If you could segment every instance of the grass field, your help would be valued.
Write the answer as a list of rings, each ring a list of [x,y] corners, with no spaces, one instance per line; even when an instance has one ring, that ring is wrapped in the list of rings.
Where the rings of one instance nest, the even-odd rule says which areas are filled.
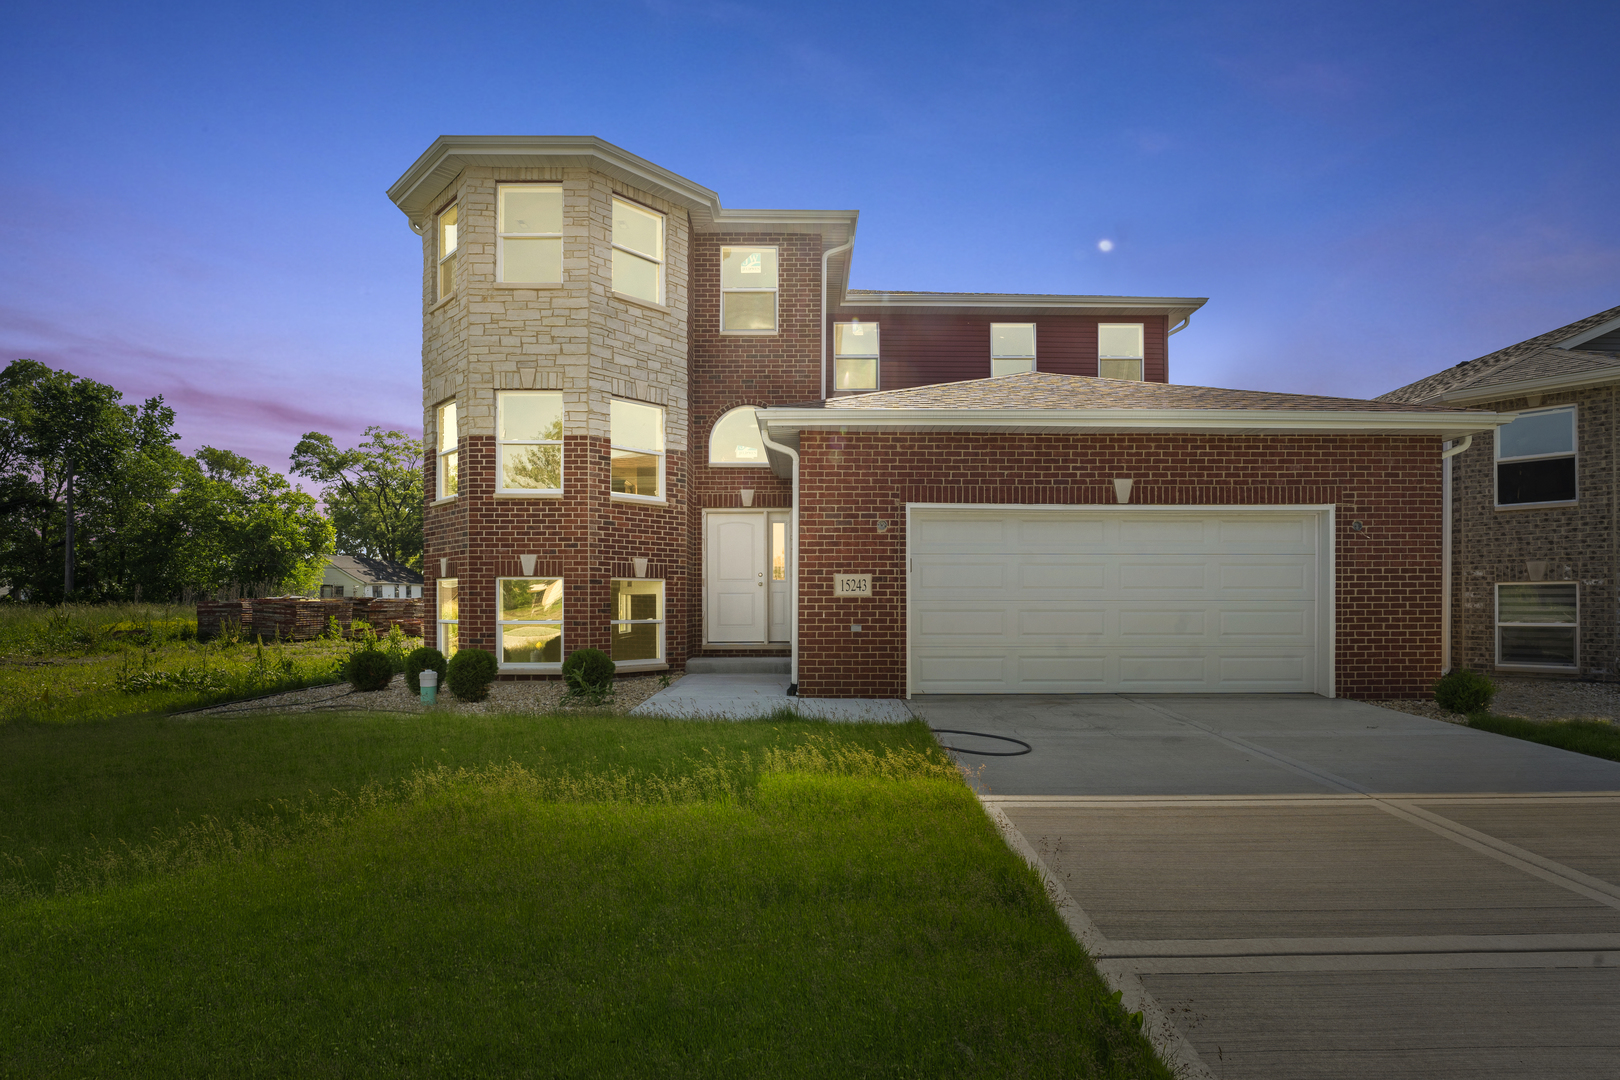
[[[1469,725],[1476,728],[1593,756],[1620,761],[1620,726],[1601,720],[1576,720],[1538,721],[1487,714],[1477,714],[1469,718]]]
[[[0,818],[9,896],[0,905],[0,1075],[837,1077],[1036,1076],[1168,1077],[1055,914],[1034,874],[1008,850],[923,726],[827,725],[808,722],[710,723],[611,718],[427,715],[299,716],[230,721],[129,718],[65,726],[19,723],[0,728]]]

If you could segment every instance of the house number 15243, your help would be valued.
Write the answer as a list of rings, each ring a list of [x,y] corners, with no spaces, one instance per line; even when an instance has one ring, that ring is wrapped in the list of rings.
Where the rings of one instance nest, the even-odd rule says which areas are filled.
[[[835,575],[835,596],[860,597],[868,597],[872,595],[870,574],[855,575],[849,574]]]

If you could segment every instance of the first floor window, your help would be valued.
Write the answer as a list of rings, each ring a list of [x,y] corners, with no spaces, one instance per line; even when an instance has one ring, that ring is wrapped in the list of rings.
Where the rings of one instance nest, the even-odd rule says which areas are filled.
[[[1514,421],[1498,429],[1495,436],[1497,506],[1511,506],[1574,502],[1577,497],[1576,466],[1576,411],[1574,405],[1558,408],[1521,413]]]
[[[879,323],[850,322],[834,324],[834,390],[876,390],[879,386]]]
[[[611,597],[613,616],[611,624],[612,658],[615,662],[653,660],[662,660],[664,648],[664,582],[660,580],[616,579],[611,582]]]
[[[563,579],[559,578],[498,578],[500,660],[503,665],[560,664],[563,658]]]
[[[458,648],[459,605],[458,600],[458,579],[439,579],[436,586],[438,614],[438,648],[447,658],[454,655]]]
[[[713,465],[740,465],[766,467],[768,462],[754,407],[742,406],[728,411],[716,423],[710,436],[709,463]]]
[[[664,413],[661,407],[617,399],[610,401],[611,489],[613,493],[652,499],[662,499],[665,448]]]
[[[1144,323],[1115,324],[1103,323],[1098,325],[1098,375],[1102,378],[1137,381],[1144,380]]]
[[[1019,324],[991,323],[991,376],[995,377],[1036,370],[1035,324]]]
[[[1497,584],[1497,661],[1498,665],[1574,668],[1577,664],[1578,608],[1578,585],[1575,581]]]
[[[746,333],[774,333],[778,327],[777,294],[778,285],[777,252],[776,247],[722,247],[721,252],[721,326],[723,332]]]
[[[539,493],[560,493],[562,489],[563,447],[562,441],[563,411],[562,393],[558,391],[502,391],[497,394],[497,429],[499,433],[499,490],[506,492]]]
[[[451,400],[438,408],[438,444],[437,497],[441,499],[456,495],[458,490],[458,442],[459,434],[456,402]]]

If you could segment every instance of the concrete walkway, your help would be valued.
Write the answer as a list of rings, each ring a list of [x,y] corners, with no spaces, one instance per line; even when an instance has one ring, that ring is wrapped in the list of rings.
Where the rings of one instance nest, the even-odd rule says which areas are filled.
[[[1017,736],[1034,748],[1021,758],[974,759],[982,799],[1013,845],[1044,874],[1065,918],[1183,1077],[1613,1078],[1620,1046],[1620,765],[1353,702],[1304,697],[1099,696],[1066,698],[923,698],[916,703],[930,725]]]
[[[765,717],[788,707],[805,717],[832,721],[902,723],[914,718],[903,700],[808,698],[787,695],[788,675],[731,673],[725,674],[688,674],[630,711],[632,715],[647,715],[691,719],[751,719]]]

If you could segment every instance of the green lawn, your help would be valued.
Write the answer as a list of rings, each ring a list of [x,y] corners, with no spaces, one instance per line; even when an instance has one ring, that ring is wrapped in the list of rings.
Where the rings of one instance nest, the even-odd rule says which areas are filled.
[[[164,719],[0,726],[0,842],[10,899],[0,899],[0,1075],[57,1076],[1040,1076],[1168,1077],[1055,914],[1035,874],[1009,851],[923,726],[711,723],[609,718],[427,715]]]
[[[1469,726],[1492,732],[1620,762],[1620,726],[1601,720],[1578,720],[1538,721],[1487,714],[1477,714],[1469,718]]]

